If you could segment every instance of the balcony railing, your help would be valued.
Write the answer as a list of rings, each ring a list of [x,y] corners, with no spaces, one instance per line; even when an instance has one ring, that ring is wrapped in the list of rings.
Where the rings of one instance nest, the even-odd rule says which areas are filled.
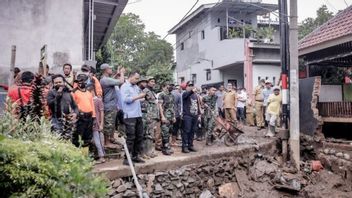
[[[322,102],[318,103],[319,114],[323,117],[327,117],[346,118],[352,118],[352,102]]]

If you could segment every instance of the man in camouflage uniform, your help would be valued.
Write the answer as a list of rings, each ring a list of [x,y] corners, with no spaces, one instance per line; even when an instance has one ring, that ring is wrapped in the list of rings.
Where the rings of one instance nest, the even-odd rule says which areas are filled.
[[[260,80],[259,84],[255,89],[253,94],[254,96],[255,101],[256,119],[257,129],[259,130],[262,128],[264,128],[265,122],[264,124],[263,107],[264,99],[263,95],[263,91],[265,83],[265,80],[263,79],[261,80]]]
[[[203,101],[205,110],[204,113],[206,133],[207,134],[206,145],[212,145],[213,139],[213,133],[215,126],[215,120],[218,115],[217,106],[217,97],[215,94],[216,90],[214,87],[210,87],[207,95],[203,97]]]
[[[169,155],[173,154],[169,141],[170,133],[172,132],[173,128],[173,123],[175,123],[176,119],[175,120],[174,105],[174,97],[171,92],[172,88],[169,83],[165,82],[162,86],[162,90],[163,90],[159,95],[158,99],[159,101],[159,105],[161,120],[162,141],[162,153],[165,155]]]
[[[142,153],[145,157],[146,158],[153,158],[157,156],[155,152],[155,132],[159,126],[160,116],[158,105],[156,101],[156,95],[153,89],[155,85],[155,80],[153,77],[149,77],[145,80],[147,80],[147,84],[143,91],[146,94],[145,99],[142,103],[142,113],[144,133],[144,140],[142,148]]]

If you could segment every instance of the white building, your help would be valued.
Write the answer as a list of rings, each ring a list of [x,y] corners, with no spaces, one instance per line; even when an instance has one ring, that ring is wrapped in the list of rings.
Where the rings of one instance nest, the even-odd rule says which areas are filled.
[[[239,87],[246,87],[250,92],[257,83],[262,78],[277,82],[280,76],[280,58],[278,21],[271,19],[270,12],[278,9],[277,5],[271,4],[240,2],[238,1],[232,2],[225,1],[220,3],[206,4],[201,6],[182,20],[168,32],[176,35],[176,59],[177,63],[176,70],[178,83],[189,80],[193,80],[197,86],[202,86],[226,84],[230,82]],[[263,28],[265,30],[271,30],[271,33],[264,35],[263,38],[257,39],[259,32],[258,28]],[[245,23],[247,28],[242,29]]]
[[[70,63],[77,67],[81,66],[85,61],[94,61],[94,54],[108,39],[117,21],[126,5],[128,0],[25,0],[0,0],[0,47],[1,51],[0,56],[0,83],[6,83],[9,72],[11,56],[11,46],[16,45],[16,59],[15,66],[23,70],[38,71],[38,68],[41,56],[41,49],[45,44],[47,47],[47,63],[52,71],[61,70],[63,63]]]

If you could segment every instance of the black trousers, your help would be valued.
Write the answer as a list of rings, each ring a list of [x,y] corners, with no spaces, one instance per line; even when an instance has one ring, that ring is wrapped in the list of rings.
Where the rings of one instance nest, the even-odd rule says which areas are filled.
[[[180,129],[181,127],[181,119],[182,118],[178,117],[177,116],[176,121],[173,125],[173,127],[172,136],[177,137]]]
[[[93,119],[91,114],[80,113],[78,116],[76,131],[73,134],[72,138],[72,142],[76,147],[80,146],[80,139],[82,140],[82,144],[81,146],[89,146],[92,141],[93,133]]]
[[[126,130],[127,140],[126,139],[127,146],[132,158],[134,158],[138,156],[141,152],[143,140],[144,135],[142,118],[140,117],[136,118],[128,118],[124,119],[125,126]]]
[[[198,126],[197,127],[198,121],[198,117],[196,116],[192,116],[186,115],[184,116],[183,117],[183,125],[182,142],[182,147],[184,148],[188,147],[193,147],[193,143],[194,135],[197,130]]]

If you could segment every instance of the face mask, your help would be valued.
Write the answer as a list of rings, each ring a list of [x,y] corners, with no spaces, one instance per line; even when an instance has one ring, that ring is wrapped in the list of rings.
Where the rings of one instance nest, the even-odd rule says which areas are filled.
[[[86,84],[84,83],[80,84],[79,83],[79,87],[82,89],[84,89],[86,86]]]

